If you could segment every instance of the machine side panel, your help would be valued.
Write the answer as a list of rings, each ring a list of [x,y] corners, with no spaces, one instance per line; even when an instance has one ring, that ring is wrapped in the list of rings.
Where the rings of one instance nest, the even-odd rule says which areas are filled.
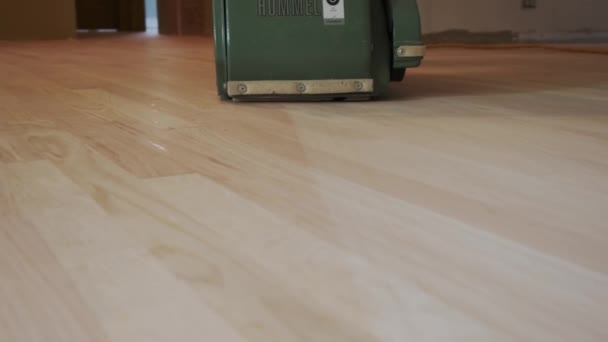
[[[238,81],[267,80],[313,80],[336,79],[371,79],[372,40],[371,31],[370,0],[343,0],[343,20],[330,20],[324,10],[324,0],[226,0],[226,14],[228,74],[229,80]]]

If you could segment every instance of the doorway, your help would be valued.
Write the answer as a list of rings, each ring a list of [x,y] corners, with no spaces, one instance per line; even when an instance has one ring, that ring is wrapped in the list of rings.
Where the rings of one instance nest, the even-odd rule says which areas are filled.
[[[159,31],[158,13],[157,4],[157,0],[145,0],[145,4],[146,26],[146,32],[153,34],[157,34]]]

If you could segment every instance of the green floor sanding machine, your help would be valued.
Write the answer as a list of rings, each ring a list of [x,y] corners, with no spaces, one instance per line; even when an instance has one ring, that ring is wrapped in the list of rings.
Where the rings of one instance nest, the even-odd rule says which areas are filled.
[[[421,41],[420,18],[416,0],[213,0],[217,81],[218,93],[223,99],[246,100],[348,100],[376,98],[386,93],[390,81],[402,81],[407,68],[420,66],[426,48]]]

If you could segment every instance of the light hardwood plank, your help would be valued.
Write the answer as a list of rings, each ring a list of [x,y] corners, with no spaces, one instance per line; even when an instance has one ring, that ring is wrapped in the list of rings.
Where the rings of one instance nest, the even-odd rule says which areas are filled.
[[[46,242],[58,260],[62,270],[69,275],[78,290],[77,295],[82,296],[94,311],[94,316],[84,315],[83,319],[97,318],[111,341],[131,341],[145,338],[150,341],[191,340],[204,336],[213,340],[241,341],[239,334],[234,331],[186,286],[156,262],[149,250],[130,236],[127,227],[131,223],[115,220],[108,216],[91,197],[77,187],[48,161],[13,164],[4,166],[6,178],[5,185],[17,211],[21,216],[30,217],[35,230]],[[18,319],[19,310],[9,308],[5,314],[8,319]],[[17,303],[34,310],[37,299],[27,296],[29,302]],[[66,335],[60,341],[78,341],[77,337]],[[70,328],[59,323],[55,328],[61,330]],[[36,249],[35,245],[31,244],[26,247]],[[9,262],[8,254],[3,260]],[[67,212],[59,208],[70,208]]]
[[[104,35],[60,42],[0,42],[0,341],[259,341],[608,341],[608,64],[605,56],[540,50],[501,50],[431,49],[423,67],[409,73],[405,83],[392,85],[389,98],[382,101],[354,103],[224,103],[216,97],[212,42],[209,38],[178,38],[137,35]]]
[[[0,304],[0,340],[18,342],[41,341],[57,342],[68,341],[99,342],[108,341],[98,319],[75,288],[73,283],[47,246],[30,224],[12,216],[2,215],[0,227]],[[1,202],[3,206],[8,204]]]

